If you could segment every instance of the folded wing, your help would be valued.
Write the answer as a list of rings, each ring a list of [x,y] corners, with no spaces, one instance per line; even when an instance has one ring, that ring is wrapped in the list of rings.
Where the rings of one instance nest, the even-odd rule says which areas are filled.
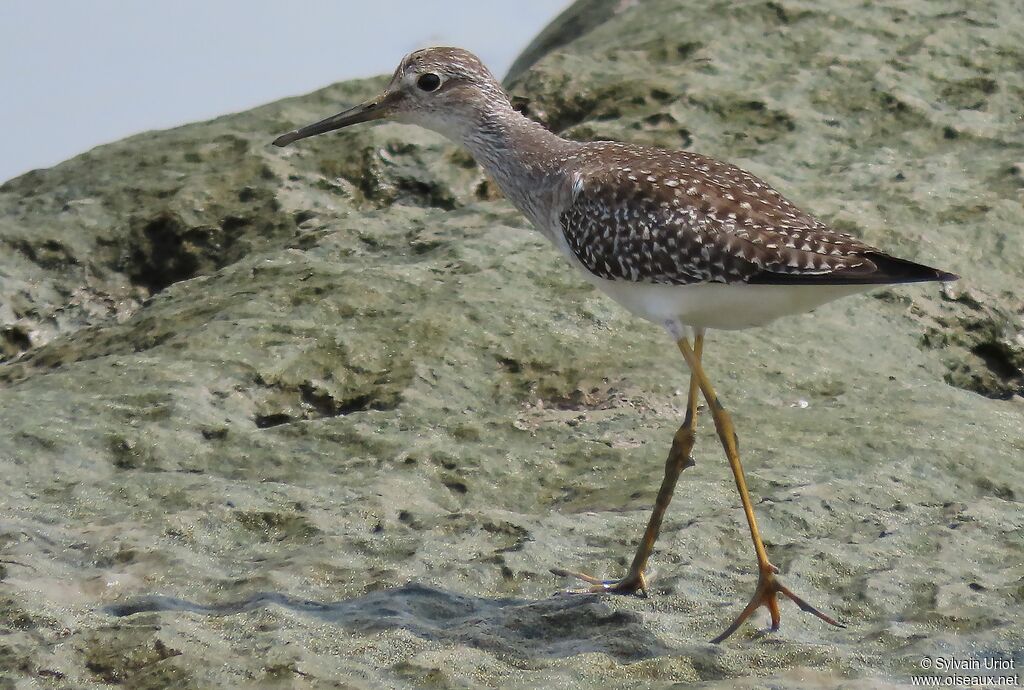
[[[707,282],[765,284],[884,284],[957,279],[953,274],[891,256],[844,233],[836,232],[794,206],[766,183],[736,167],[688,152],[644,150],[644,156],[630,156],[630,149],[619,146],[609,152],[620,157],[609,167],[606,156],[589,174],[586,169],[574,180],[572,201],[559,217],[568,245],[587,270],[608,280],[686,285]],[[657,166],[651,165],[651,151],[661,156]]]

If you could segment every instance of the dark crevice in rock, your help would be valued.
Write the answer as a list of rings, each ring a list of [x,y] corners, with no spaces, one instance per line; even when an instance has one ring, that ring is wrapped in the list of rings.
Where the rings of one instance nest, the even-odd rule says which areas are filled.
[[[292,215],[296,226],[300,226],[307,221],[317,217],[317,213],[310,210],[299,210]]]
[[[32,345],[29,334],[23,327],[16,325],[8,325],[0,328],[0,361],[10,359],[29,349]]]
[[[9,243],[12,248],[42,268],[47,269],[61,269],[71,265],[77,265],[78,261],[72,254],[70,250],[57,240],[49,239],[36,244],[31,243],[25,240],[16,240]]]
[[[135,222],[129,234],[127,245],[127,255],[123,263],[132,282],[144,288],[151,294],[159,291],[174,283],[194,277],[204,269],[216,268],[223,263],[225,250],[230,247],[230,240],[245,223],[236,218],[227,218],[220,229],[212,227],[188,227],[178,215],[170,212],[163,212],[144,220]]]
[[[307,382],[299,385],[299,389],[302,401],[314,409],[320,417],[330,417],[337,416],[337,404],[333,397],[329,394],[316,388],[311,384]]]
[[[510,373],[517,374],[521,373],[523,369],[522,364],[517,360],[512,358],[499,356],[498,359],[499,364]]]
[[[1008,399],[1024,393],[1024,324],[1016,314],[999,307],[997,298],[975,289],[946,287],[943,301],[921,315],[932,319],[933,325],[929,326],[922,337],[922,343],[926,347],[951,351],[946,359],[947,371],[944,379],[951,385],[995,399]]]
[[[358,396],[339,402],[334,416],[338,416],[350,414],[355,412],[371,410],[388,410],[396,408],[399,401],[395,400],[378,400],[375,396],[367,394]]]
[[[256,381],[260,386],[273,389],[279,396],[271,403],[267,403],[264,407],[277,406],[276,410],[263,412],[254,417],[254,422],[258,428],[266,428],[299,421],[338,417],[365,411],[384,411],[396,409],[401,403],[402,397],[396,390],[385,384],[366,392],[361,392],[345,397],[337,397],[323,387],[309,381],[294,385],[279,383],[268,383],[258,376]]]
[[[280,413],[271,413],[273,414],[257,415],[254,418],[255,425],[259,428],[268,428],[288,423],[293,421],[292,417],[286,414]]]
[[[462,481],[451,479],[446,479],[442,481],[444,486],[452,492],[457,494],[464,495],[468,492],[468,486]]]
[[[391,399],[378,399],[374,393],[365,393],[341,400],[337,400],[324,390],[315,387],[309,383],[304,383],[299,386],[302,401],[311,407],[317,412],[319,417],[331,417],[342,416],[357,412],[369,410],[383,410],[394,409],[397,405],[397,400]]]
[[[450,189],[446,186],[437,182],[424,180],[410,177],[396,179],[396,186],[397,192],[393,203],[404,203],[409,205],[428,206],[448,210],[454,210],[458,205]]]
[[[1015,356],[1005,341],[994,342],[990,341],[978,344],[971,349],[972,353],[979,357],[995,376],[1006,381],[1020,380],[1022,376],[1021,368],[1015,364]]]

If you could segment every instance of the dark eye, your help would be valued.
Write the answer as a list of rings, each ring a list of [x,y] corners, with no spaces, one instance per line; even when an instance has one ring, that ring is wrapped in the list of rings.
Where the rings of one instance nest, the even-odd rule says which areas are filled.
[[[423,73],[417,80],[417,86],[422,90],[428,92],[434,91],[441,85],[441,79],[437,74],[429,73]]]

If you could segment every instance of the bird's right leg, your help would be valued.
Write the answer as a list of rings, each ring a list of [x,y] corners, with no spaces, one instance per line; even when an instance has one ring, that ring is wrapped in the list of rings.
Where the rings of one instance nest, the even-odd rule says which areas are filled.
[[[649,520],[628,572],[623,578],[616,580],[602,580],[586,574],[557,568],[550,569],[552,573],[559,576],[574,577],[592,585],[580,591],[587,593],[639,594],[646,596],[648,592],[648,584],[645,574],[647,565],[660,531],[664,516],[671,501],[679,477],[683,470],[694,465],[691,454],[694,443],[698,408],[699,384],[697,378],[691,375],[686,413],[682,424],[675,434],[665,465],[665,473]],[[703,331],[697,331],[694,341],[694,353],[699,361],[702,353],[704,336]]]
[[[814,607],[786,587],[775,577],[780,570],[769,561],[758,527],[738,452],[738,442],[731,418],[721,403],[704,370],[697,349],[691,348],[686,338],[681,338],[677,344],[701,390],[707,403],[732,471],[751,535],[757,560],[759,576],[755,592],[749,603],[724,632],[711,641],[716,644],[723,641],[735,632],[747,618],[763,605],[768,609],[771,619],[771,631],[778,630],[780,623],[780,612],[776,596],[780,594],[796,603],[801,609],[836,627],[846,627]]]

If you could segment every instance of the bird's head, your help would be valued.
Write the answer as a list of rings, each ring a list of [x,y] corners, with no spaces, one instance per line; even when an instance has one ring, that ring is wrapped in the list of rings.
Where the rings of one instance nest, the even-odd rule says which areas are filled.
[[[338,114],[280,136],[273,143],[277,146],[285,146],[297,140],[367,121],[382,119],[417,125],[436,131],[458,141],[476,130],[489,113],[512,107],[498,82],[476,56],[459,48],[435,47],[416,51],[403,58],[387,86],[378,96]]]

